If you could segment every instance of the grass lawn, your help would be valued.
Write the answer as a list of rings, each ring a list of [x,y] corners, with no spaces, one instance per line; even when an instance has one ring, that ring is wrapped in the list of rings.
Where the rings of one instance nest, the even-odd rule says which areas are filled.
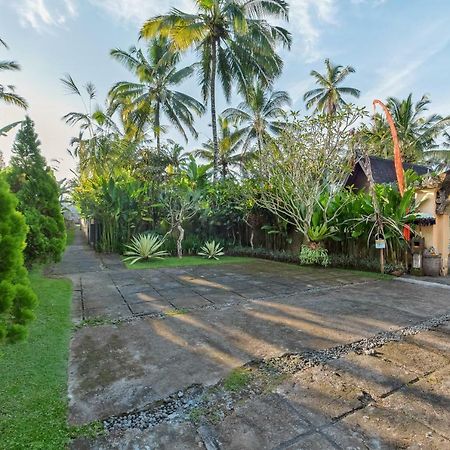
[[[125,262],[126,267],[130,269],[152,269],[171,267],[196,266],[205,265],[218,265],[230,263],[236,263],[238,264],[251,262],[256,260],[254,258],[229,256],[223,256],[218,260],[204,258],[197,256],[185,256],[181,258],[175,257],[168,257],[163,259],[147,261],[148,262],[137,262],[134,264],[129,264],[129,262]]]
[[[33,449],[57,450],[65,448],[69,439],[69,430],[66,423],[67,413],[67,369],[69,342],[71,332],[70,309],[72,287],[69,280],[49,279],[44,277],[41,270],[34,270],[30,276],[32,286],[39,298],[39,305],[36,312],[37,318],[31,325],[28,341],[16,344],[0,347],[0,450]]]

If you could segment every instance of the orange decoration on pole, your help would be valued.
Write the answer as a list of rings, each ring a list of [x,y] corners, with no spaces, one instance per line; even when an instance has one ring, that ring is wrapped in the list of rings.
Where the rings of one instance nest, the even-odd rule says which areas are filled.
[[[389,125],[394,146],[394,164],[395,168],[398,187],[400,194],[403,197],[405,189],[405,181],[404,172],[401,153],[398,138],[397,132],[394,121],[391,115],[389,110],[384,103],[377,99],[376,98],[373,102],[374,111],[376,111],[376,106],[377,104],[381,106],[385,113],[387,121]],[[410,236],[410,230],[408,226],[404,226],[403,233],[405,239],[409,242]]]

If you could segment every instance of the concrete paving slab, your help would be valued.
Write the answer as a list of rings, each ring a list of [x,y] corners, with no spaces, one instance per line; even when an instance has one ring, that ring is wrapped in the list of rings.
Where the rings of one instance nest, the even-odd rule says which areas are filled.
[[[375,399],[379,398],[417,378],[417,373],[412,369],[396,365],[388,360],[383,359],[385,345],[383,348],[376,352],[376,356],[350,354],[345,357],[329,363],[328,366],[344,377],[347,383],[358,387],[361,392],[366,392]]]
[[[450,358],[450,330],[442,326],[437,329],[421,333],[413,336],[410,336],[405,340],[426,350],[434,352],[439,354],[447,358]]]
[[[330,423],[333,419],[342,415],[353,409],[361,406],[360,398],[362,394],[362,390],[358,387],[352,384],[353,379],[326,366],[320,366],[308,369],[295,375],[276,389],[278,394],[289,401],[301,415],[316,427]]]
[[[450,441],[443,436],[435,432],[430,428],[401,411],[392,409],[377,405],[371,405],[363,410],[357,411],[343,419],[337,428],[335,426],[323,431],[343,448],[348,448],[345,444],[345,436],[349,434],[349,430],[355,430],[364,436],[364,441],[367,447],[373,449],[398,449],[402,448],[413,449],[441,449],[450,448]]]
[[[88,320],[91,319],[123,319],[132,316],[132,313],[128,307],[124,303],[120,304],[119,303],[109,306],[105,305],[98,307],[90,308],[92,307],[86,307],[84,310],[84,319]]]
[[[279,446],[274,448],[274,450],[337,450],[338,448],[334,442],[330,441],[330,439],[322,433],[318,432],[313,432],[298,437],[290,441],[286,442]]]
[[[392,362],[395,366],[415,372],[417,375],[421,376],[434,371],[450,363],[450,352],[446,355],[440,354],[435,351],[431,351],[409,342],[399,342],[385,345],[380,351],[380,356],[384,359]]]
[[[223,420],[215,429],[217,438],[222,448],[232,450],[266,450],[275,448],[281,443],[306,432],[310,427],[290,404],[276,394],[269,394],[248,402],[244,405],[236,409],[234,413]]]
[[[421,423],[450,440],[450,364],[441,369],[400,390],[387,398],[383,402],[383,406],[397,412],[401,412]]]
[[[186,295],[185,297],[173,298],[169,302],[176,307],[181,309],[186,308],[195,308],[207,306],[213,304],[203,296],[196,294],[192,294],[190,295]]]
[[[141,289],[135,292],[127,293],[122,293],[124,299],[127,304],[132,305],[143,302],[159,304],[168,304],[167,299],[158,293],[158,292],[151,288],[147,287],[148,288]]]

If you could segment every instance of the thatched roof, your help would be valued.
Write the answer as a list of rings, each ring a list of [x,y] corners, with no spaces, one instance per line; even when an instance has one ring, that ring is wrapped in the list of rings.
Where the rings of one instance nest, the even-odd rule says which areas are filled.
[[[380,158],[375,156],[369,156],[372,171],[372,175],[375,183],[380,184],[384,184],[393,183],[397,181],[394,162],[393,160]],[[403,167],[405,171],[411,169],[419,175],[424,175],[432,170],[428,167],[420,165],[408,163],[403,163]]]

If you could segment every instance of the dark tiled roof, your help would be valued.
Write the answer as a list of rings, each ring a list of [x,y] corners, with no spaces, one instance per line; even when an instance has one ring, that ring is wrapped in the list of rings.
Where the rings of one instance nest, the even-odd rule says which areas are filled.
[[[372,173],[375,184],[385,184],[392,183],[396,182],[396,177],[394,161],[374,156],[369,157],[370,160]],[[404,170],[412,169],[419,175],[424,175],[432,170],[428,167],[420,165],[407,163],[403,163]]]

